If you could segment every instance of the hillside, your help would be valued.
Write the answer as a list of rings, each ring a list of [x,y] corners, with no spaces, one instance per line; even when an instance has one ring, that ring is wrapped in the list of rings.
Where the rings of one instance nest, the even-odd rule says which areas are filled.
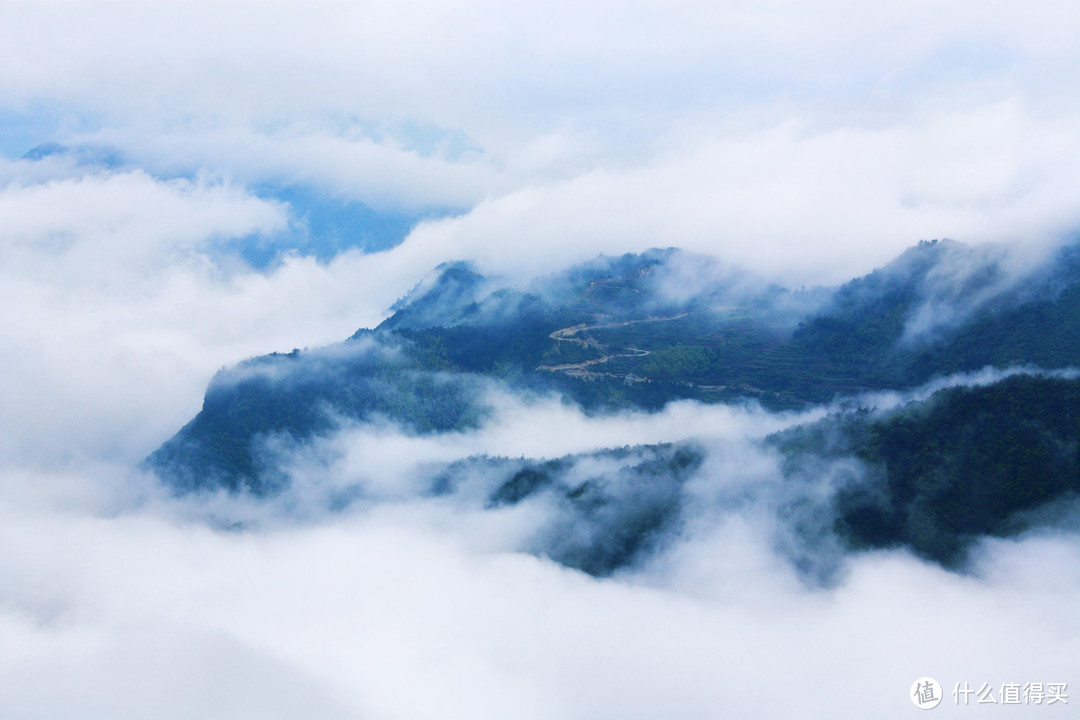
[[[858,549],[904,546],[929,559],[950,567],[963,567],[971,544],[983,535],[1010,536],[1053,519],[1053,506],[1080,500],[1080,379],[1017,375],[985,387],[957,387],[939,391],[925,401],[911,403],[895,411],[876,413],[865,410],[841,413],[809,426],[800,426],[769,439],[786,457],[786,472],[791,482],[804,482],[821,474],[824,465],[854,457],[864,470],[847,477],[833,498],[835,529],[848,546]]]
[[[1046,265],[1020,276],[1009,273],[1000,256],[945,241],[918,244],[884,267],[839,287],[792,291],[716,262],[671,249],[597,260],[520,287],[507,286],[460,263],[440,267],[397,304],[388,320],[335,346],[255,358],[217,374],[207,391],[201,412],[148,459],[148,465],[179,491],[220,488],[270,493],[287,483],[270,450],[298,446],[354,421],[390,421],[415,434],[430,434],[476,427],[488,413],[485,391],[496,386],[527,395],[556,393],[596,414],[631,408],[654,410],[677,398],[711,403],[754,400],[769,408],[803,408],[861,391],[912,388],[940,375],[995,366],[1031,365],[1048,369],[1074,366],[1080,359],[1080,276],[1077,249],[1069,248]]]

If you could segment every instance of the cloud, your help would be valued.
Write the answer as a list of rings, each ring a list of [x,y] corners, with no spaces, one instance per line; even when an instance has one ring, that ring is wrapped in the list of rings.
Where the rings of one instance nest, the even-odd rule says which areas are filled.
[[[1072,173],[1060,160],[1080,154],[1080,145],[1070,129],[1029,116],[1017,103],[1008,102],[923,123],[883,129],[845,128],[817,131],[793,123],[735,138],[708,136],[638,167],[595,170],[566,181],[523,189],[482,203],[464,216],[421,223],[398,252],[441,258],[468,256],[503,273],[520,274],[587,259],[596,252],[617,253],[671,245],[705,253],[794,284],[843,281],[886,262],[916,240],[946,236],[968,242],[1055,243],[1076,224],[1080,209],[1067,191]],[[959,133],[975,134],[962,143],[955,142]]]
[[[417,437],[385,424],[357,425],[287,458],[307,486],[275,506],[224,496],[176,499],[131,468],[195,413],[209,378],[221,367],[259,353],[332,343],[380,320],[389,306],[441,260],[466,260],[519,281],[601,253],[677,244],[792,284],[841,281],[881,264],[922,237],[1010,244],[1024,269],[1078,226],[1077,7],[1053,0],[1013,5],[954,2],[569,2],[240,3],[236,2],[6,3],[0,11],[0,126],[17,130],[3,147],[16,157],[40,142],[95,143],[115,152],[115,168],[62,157],[0,163],[0,678],[4,717],[522,717],[908,717],[910,682],[925,674],[952,683],[1068,682],[1080,633],[1074,614],[1080,565],[1075,532],[1066,529],[983,543],[971,576],[954,576],[897,551],[851,557],[831,587],[809,587],[792,564],[777,511],[791,496],[760,437],[808,417],[676,402],[660,412],[591,417],[554,399],[490,394],[494,418],[473,432]],[[708,459],[684,488],[698,509],[653,559],[601,581],[518,550],[559,511],[545,501],[496,511],[476,509],[477,496],[425,497],[430,471],[478,454],[547,459],[624,445],[687,441],[704,444]],[[261,184],[298,185],[384,211],[429,217],[396,249],[372,255],[349,249],[324,262],[292,253],[296,209],[259,195]],[[256,271],[236,258],[244,241],[282,248],[282,261]],[[333,515],[322,511],[325,494],[359,483],[369,498]],[[886,407],[907,394],[857,400]],[[804,493],[829,491],[825,476]],[[993,373],[941,383],[988,381]]]
[[[150,9],[136,2],[116,2],[103,9],[6,7],[3,89],[10,102],[65,98],[102,113],[210,117],[224,116],[291,117],[333,112],[463,126],[469,134],[509,135],[576,117],[586,121],[630,115],[633,123],[647,115],[666,121],[687,109],[715,110],[727,101],[790,96],[792,87],[815,91],[825,99],[879,100],[865,95],[880,79],[900,104],[929,86],[937,100],[958,83],[1042,84],[1060,81],[1061,74],[1039,75],[1076,53],[1069,34],[1077,21],[1075,10],[1050,0],[1016,8],[988,8],[974,2],[908,3],[903,8],[865,7],[847,0],[827,0],[810,3],[658,3],[521,3],[511,7],[488,3],[418,1],[387,7],[370,3],[321,2],[311,6],[279,1],[253,12],[245,5],[202,2],[162,3]],[[946,71],[936,85],[925,75],[931,68]]]
[[[554,265],[600,252],[675,243],[811,283],[865,272],[918,239],[1039,240],[1076,228],[1080,213],[1068,189],[1075,185],[1079,99],[1069,80],[1077,53],[1071,41],[1080,20],[1068,5],[1048,0],[1018,10],[963,1],[866,7],[843,0],[814,2],[577,4],[414,2],[388,8],[362,3],[270,4],[257,9],[230,3],[112,3],[107,8],[12,6],[5,9],[0,89],[15,113],[47,106],[57,118],[52,139],[105,141],[157,173],[208,169],[241,182],[299,182],[382,209],[472,209],[467,216],[418,231],[412,252],[467,255],[521,271],[543,259]]]
[[[240,188],[179,180],[163,182],[138,171],[57,179],[28,185],[14,182],[0,192],[0,229],[4,264],[25,277],[43,269],[49,276],[63,282],[91,282],[105,284],[130,278],[115,278],[112,273],[120,269],[136,274],[162,267],[177,259],[177,253],[206,248],[214,239],[273,233],[285,227],[288,215],[279,205],[250,196]]]
[[[345,253],[326,263],[290,255],[263,273],[246,266],[227,249],[230,241],[273,242],[289,233],[289,209],[231,184],[208,180],[159,180],[139,171],[97,172],[52,166],[56,177],[41,177],[36,163],[16,163],[10,180],[0,191],[0,354],[7,370],[0,384],[0,421],[5,429],[0,454],[4,462],[67,463],[74,458],[137,461],[166,438],[196,410],[205,385],[215,370],[251,355],[337,341],[379,320],[387,307],[414,281],[413,269],[387,265],[387,257]]]
[[[80,136],[79,140],[123,148],[130,161],[165,174],[192,174],[209,167],[249,183],[300,184],[331,197],[358,200],[375,210],[389,212],[458,209],[471,207],[487,195],[512,186],[515,177],[465,141],[446,131],[411,129],[374,131],[368,128],[340,128],[329,122],[289,122],[285,126],[266,129],[235,123],[207,128],[177,127],[164,134],[160,128],[105,128]],[[433,135],[430,148],[416,146],[427,135]]]
[[[136,717],[164,706],[164,713],[250,717],[253,707],[280,718],[306,702],[336,717],[537,717],[709,717],[724,711],[752,718],[796,714],[814,717],[902,717],[911,712],[905,692],[916,676],[933,675],[949,690],[955,682],[1063,682],[1080,629],[1072,613],[1079,559],[1074,538],[1051,535],[985,545],[982,572],[967,578],[951,575],[894,552],[855,559],[843,584],[831,590],[806,590],[774,555],[769,524],[753,514],[728,514],[671,560],[662,575],[596,580],[524,554],[480,550],[421,503],[385,505],[312,525],[249,533],[221,532],[146,511],[105,518],[80,513],[40,514],[4,505],[0,660],[6,677],[0,700],[16,717],[64,717],[80,707],[88,717]]]
[[[380,263],[352,253],[323,266],[312,259],[290,258],[268,274],[243,272],[222,277],[213,266],[179,266],[148,274],[129,285],[81,287],[64,285],[62,279],[37,281],[10,275],[0,291],[4,308],[0,352],[9,373],[3,383],[4,453],[43,462],[63,462],[86,453],[135,462],[152,450],[196,412],[208,380],[221,367],[261,353],[331,343],[377,322],[392,298],[401,294],[413,278],[390,271],[380,275]]]

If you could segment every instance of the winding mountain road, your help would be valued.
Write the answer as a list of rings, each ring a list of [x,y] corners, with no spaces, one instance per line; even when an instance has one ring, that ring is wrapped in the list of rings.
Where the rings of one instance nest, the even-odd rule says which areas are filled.
[[[619,352],[607,352],[610,348],[591,337],[579,337],[580,334],[593,330],[627,326],[642,323],[672,321],[686,316],[690,313],[685,312],[675,316],[665,317],[652,317],[636,320],[591,324],[579,324],[554,331],[549,336],[552,340],[578,344],[586,348],[594,348],[603,353],[601,357],[574,363],[568,363],[552,365],[541,365],[535,368],[539,371],[552,372],[561,372],[574,377],[611,377],[624,378],[627,376],[614,373],[589,371],[585,368],[606,363],[616,358],[633,357],[643,357],[649,355],[650,351],[632,347],[621,348]]]

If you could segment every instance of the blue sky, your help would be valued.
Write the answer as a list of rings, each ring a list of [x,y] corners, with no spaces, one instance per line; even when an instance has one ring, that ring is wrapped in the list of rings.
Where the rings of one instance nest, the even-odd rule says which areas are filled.
[[[1077,96],[1074,86],[1076,10],[1068,3],[1036,2],[1023,7],[969,2],[862,3],[822,2],[563,4],[449,2],[396,4],[318,3],[303,11],[285,1],[258,5],[187,2],[6,7],[0,116],[9,182],[22,182],[15,159],[42,142],[112,148],[133,167],[161,180],[200,174],[288,204],[294,218],[312,218],[315,231],[356,237],[355,246],[381,248],[398,243],[419,219],[431,220],[436,241],[418,233],[412,263],[472,255],[501,270],[524,271],[542,256],[557,264],[596,252],[676,244],[804,280],[834,280],[869,268],[922,238],[1015,242],[1060,235],[1076,226],[1080,210],[1066,189],[1075,180]],[[308,252],[311,238],[278,236],[283,248]]]

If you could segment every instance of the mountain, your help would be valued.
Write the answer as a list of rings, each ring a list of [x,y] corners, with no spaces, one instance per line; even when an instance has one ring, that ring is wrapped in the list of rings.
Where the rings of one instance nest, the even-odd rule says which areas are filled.
[[[684,267],[701,261],[676,250],[653,250],[647,254],[598,259],[521,288],[502,286],[461,263],[450,263],[437,269],[393,307],[393,314],[375,329],[363,329],[335,347],[258,357],[219,372],[207,390],[201,412],[147,459],[149,465],[180,491],[222,487],[259,493],[280,488],[281,476],[266,458],[267,444],[298,443],[331,431],[344,422],[385,418],[418,433],[444,432],[474,426],[485,414],[482,389],[495,380],[526,392],[559,392],[596,411],[621,407],[659,408],[676,397],[736,398],[740,389],[711,388],[699,382],[702,346],[685,342],[709,343],[721,327],[739,327],[743,337],[772,341],[783,336],[787,306],[821,301],[822,291],[801,294],[749,280],[744,274],[719,267],[697,293],[681,296],[669,292]]]
[[[123,167],[125,161],[120,151],[110,146],[88,143],[71,146],[53,142],[47,142],[34,147],[22,155],[21,159],[36,162],[51,158],[56,158],[70,162],[77,166],[90,167],[113,170]]]
[[[823,464],[857,458],[866,473],[847,478],[832,500],[837,532],[853,548],[908,547],[920,555],[949,567],[963,567],[972,543],[982,535],[1010,536],[1052,519],[1052,509],[1080,499],[1080,381],[1074,377],[1043,377],[1017,374],[985,387],[957,387],[940,390],[929,398],[882,414],[861,410],[839,413],[812,425],[796,427],[768,439],[786,456],[786,474],[793,483],[821,474]]]
[[[1066,368],[1080,363],[1080,248],[1068,247],[1040,266],[1018,271],[1002,251],[945,241],[920,243],[880,269],[835,288],[788,290],[711,259],[671,249],[601,258],[518,287],[505,284],[462,262],[438,267],[397,303],[386,321],[333,346],[254,358],[218,373],[209,386],[200,412],[146,461],[177,493],[217,489],[271,496],[289,485],[289,472],[279,466],[282,450],[298,450],[355,422],[390,422],[415,435],[477,428],[490,413],[487,391],[495,387],[526,395],[556,393],[595,415],[627,409],[655,410],[678,398],[710,403],[755,401],[770,409],[802,409],[872,390],[905,390],[945,375],[991,367]],[[1080,380],[1030,376],[979,389],[951,389],[894,414],[850,411],[767,440],[766,447],[781,455],[792,488],[822,465],[850,459],[867,471],[829,496],[830,533],[849,549],[903,546],[952,568],[962,565],[972,538],[1022,531],[1030,514],[1079,490],[1076,454],[1080,436]],[[701,465],[695,450],[682,446],[672,449],[625,449],[651,459],[618,471],[645,478],[658,495],[645,503],[622,496],[609,481],[567,486],[563,471],[581,458],[538,463],[478,457],[468,465],[508,476],[487,498],[492,507],[521,502],[536,492],[559,492],[584,541],[572,547],[546,541],[533,549],[595,574],[610,573],[654,544],[657,533],[678,520],[682,482]],[[455,470],[448,468],[442,476],[451,485]]]
[[[431,491],[436,494],[456,492],[479,474],[488,478],[484,496],[487,509],[493,509],[533,502],[555,507],[554,511],[542,515],[547,519],[532,531],[521,549],[549,557],[566,566],[604,577],[645,557],[662,546],[666,537],[677,528],[687,500],[683,485],[700,469],[705,453],[691,444],[664,444],[621,448],[542,461],[506,458],[475,457],[453,463],[434,475]]]
[[[218,373],[207,390],[200,413],[148,458],[148,465],[180,491],[221,488],[233,491],[273,492],[283,486],[284,476],[276,465],[272,452],[334,430],[343,422],[389,418],[414,432],[427,433],[474,427],[486,412],[476,399],[482,381],[476,377],[432,371],[410,353],[404,340],[363,336],[338,346],[259,357]]]

